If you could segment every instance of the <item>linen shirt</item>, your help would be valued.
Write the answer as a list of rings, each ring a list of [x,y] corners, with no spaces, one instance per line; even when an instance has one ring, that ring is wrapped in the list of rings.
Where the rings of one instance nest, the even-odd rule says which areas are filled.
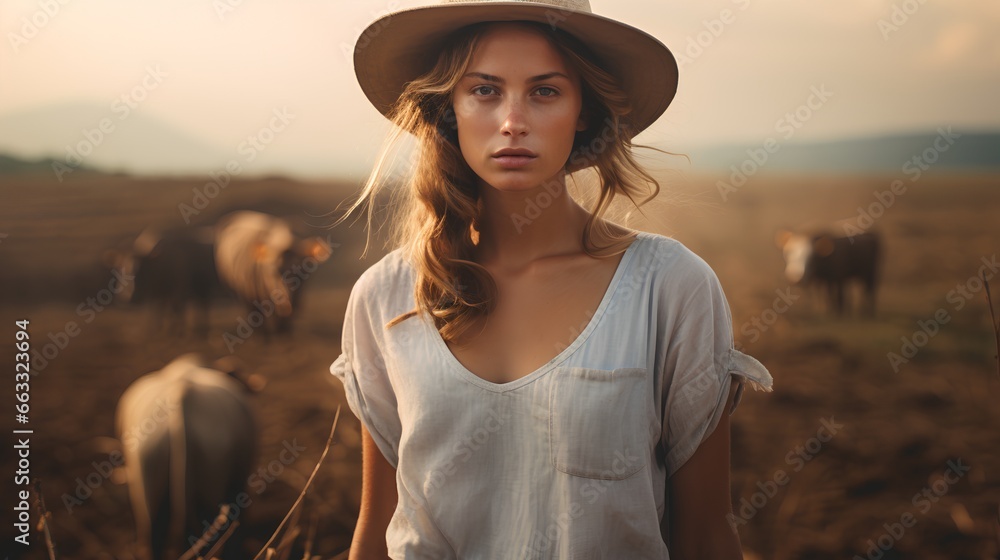
[[[520,379],[498,384],[482,379],[458,362],[426,314],[418,314],[386,330],[385,323],[414,308],[415,269],[397,248],[363,272],[350,292],[343,329],[341,353],[329,371],[343,383],[347,402],[396,472],[398,502],[385,536],[392,559],[669,559],[659,525],[664,515],[666,480],[680,468],[717,426],[725,407],[732,379],[741,383],[731,410],[740,402],[744,382],[758,390],[771,391],[772,376],[759,361],[735,348],[730,308],[717,275],[705,261],[676,239],[642,231],[626,250],[596,312],[571,343],[550,361]]]

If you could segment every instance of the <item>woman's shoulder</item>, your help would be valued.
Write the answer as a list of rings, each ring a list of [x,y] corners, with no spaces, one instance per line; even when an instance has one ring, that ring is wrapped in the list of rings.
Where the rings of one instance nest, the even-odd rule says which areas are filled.
[[[357,279],[352,291],[361,295],[377,297],[383,300],[388,298],[395,294],[405,294],[412,288],[413,276],[413,267],[405,255],[404,251],[401,247],[390,251],[367,268]]]
[[[672,237],[652,232],[639,231],[637,242],[645,241],[644,253],[640,258],[640,262],[645,262],[647,267],[666,279],[690,281],[697,281],[716,278],[715,272],[705,259],[682,242]]]

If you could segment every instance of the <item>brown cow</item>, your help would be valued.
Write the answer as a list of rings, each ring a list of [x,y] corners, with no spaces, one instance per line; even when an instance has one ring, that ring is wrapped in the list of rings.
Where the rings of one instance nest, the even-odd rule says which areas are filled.
[[[172,334],[180,335],[185,330],[187,309],[193,308],[197,315],[196,330],[203,336],[207,335],[210,324],[210,307],[211,301],[225,294],[217,275],[214,257],[214,232],[212,228],[192,226],[166,229],[147,228],[137,236],[127,250],[107,250],[104,255],[105,263],[130,281],[125,283],[118,296],[121,301],[131,304],[155,306],[153,318],[157,321],[156,332],[165,328]]]
[[[839,235],[829,230],[822,230],[806,235],[781,229],[775,236],[775,243],[782,251],[786,263],[785,274],[790,283],[803,285],[816,284],[825,286],[831,306],[839,316],[844,314],[845,300],[845,290],[848,282],[853,279],[860,281],[865,291],[864,311],[870,317],[874,317],[877,285],[880,271],[881,243],[880,234],[874,230],[851,235]]]

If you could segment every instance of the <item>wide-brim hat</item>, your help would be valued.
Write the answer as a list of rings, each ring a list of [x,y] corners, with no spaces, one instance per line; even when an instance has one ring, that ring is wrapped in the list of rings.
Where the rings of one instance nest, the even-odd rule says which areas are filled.
[[[678,80],[678,66],[672,53],[664,44],[646,32],[621,22],[592,13],[589,0],[524,0],[510,1],[474,0],[439,0],[435,3],[391,12],[375,20],[360,34],[354,49],[354,68],[359,83],[369,101],[385,116],[404,89],[404,84],[431,70],[448,35],[467,25],[488,21],[511,21],[524,20],[545,23],[569,33],[588,46],[600,59],[601,67],[619,79],[619,84],[628,96],[633,111],[626,117],[633,126],[636,134],[646,128],[662,115],[675,96]]]

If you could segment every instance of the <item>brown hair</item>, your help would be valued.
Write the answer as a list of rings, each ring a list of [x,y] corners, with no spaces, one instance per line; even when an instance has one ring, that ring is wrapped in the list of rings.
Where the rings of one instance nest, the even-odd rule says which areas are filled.
[[[456,119],[452,104],[452,92],[466,71],[479,40],[490,21],[464,27],[448,37],[432,69],[408,83],[386,116],[395,124],[380,151],[379,158],[359,197],[335,226],[366,200],[369,204],[368,218],[370,231],[372,202],[385,181],[387,158],[405,132],[413,134],[417,144],[405,184],[395,192],[393,207],[398,214],[392,221],[391,244],[401,248],[416,270],[414,300],[417,307],[389,321],[386,329],[422,311],[430,313],[443,339],[451,340],[460,336],[478,317],[488,315],[495,306],[497,287],[489,272],[470,258],[478,236],[477,220],[482,204],[475,175],[458,148]],[[637,204],[638,208],[656,196],[660,189],[658,182],[636,162],[632,154],[634,129],[627,116],[630,111],[628,99],[615,77],[602,68],[600,60],[588,47],[568,33],[538,22],[520,22],[536,27],[581,75],[583,114],[589,123],[587,129],[577,133],[566,167],[567,173],[593,165],[598,175],[600,190],[596,206],[584,227],[583,242],[585,253],[597,257],[611,256],[593,244],[595,226],[608,238],[611,233],[600,220],[617,194],[625,195],[634,203],[644,192],[649,195]],[[622,246],[617,238],[611,249]],[[655,147],[637,145],[665,153]]]

